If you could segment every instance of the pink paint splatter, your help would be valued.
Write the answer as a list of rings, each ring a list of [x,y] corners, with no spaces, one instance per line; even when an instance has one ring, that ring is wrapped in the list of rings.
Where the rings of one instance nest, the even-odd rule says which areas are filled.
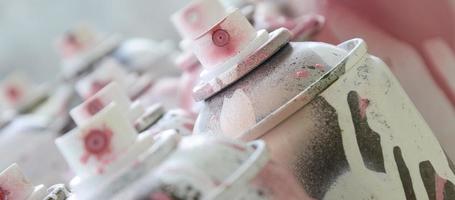
[[[320,69],[318,70],[324,71],[325,69],[323,65],[321,64],[315,64],[315,66],[314,64],[315,68]]]
[[[85,108],[88,113],[92,116],[99,112],[100,110],[104,108],[104,104],[103,103],[100,99],[96,98],[90,100]]]
[[[22,93],[19,89],[14,86],[9,86],[6,91],[6,95],[11,101],[16,102],[19,100],[22,95]]]
[[[368,99],[364,98],[360,98],[360,102],[359,107],[360,111],[360,115],[362,119],[365,118],[366,114],[366,110],[370,103],[370,101]]]
[[[111,151],[111,143],[112,135],[113,135],[112,131],[106,128],[105,128],[101,130],[99,129],[92,129],[88,131],[88,135],[87,133],[83,138],[84,143],[84,147],[86,152],[81,158],[81,163],[86,163],[91,156],[96,156],[97,160],[102,161],[103,156],[108,155]]]
[[[306,78],[310,76],[310,72],[309,71],[304,69],[305,70],[300,70],[296,72],[295,72],[294,76],[296,77],[294,78]]]
[[[4,190],[1,186],[0,188],[0,200],[6,200],[10,199],[8,197],[10,193],[8,192],[10,191]]]

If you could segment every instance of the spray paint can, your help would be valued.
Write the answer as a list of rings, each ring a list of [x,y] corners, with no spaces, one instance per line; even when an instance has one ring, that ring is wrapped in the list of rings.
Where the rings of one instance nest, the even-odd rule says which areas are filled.
[[[201,83],[193,89],[196,100],[203,100],[204,104],[195,127],[195,133],[207,133],[220,134],[244,140],[264,139],[269,147],[271,157],[284,165],[299,179],[301,187],[314,199],[358,199],[367,198],[390,199],[410,199],[431,197],[437,195],[453,196],[454,171],[442,148],[431,131],[384,62],[377,58],[368,54],[365,42],[360,39],[350,40],[336,46],[323,43],[311,42],[289,43],[290,33],[285,29],[279,29],[269,34],[260,31],[256,32],[241,16],[233,12],[213,25],[193,41],[194,50],[204,67]]]

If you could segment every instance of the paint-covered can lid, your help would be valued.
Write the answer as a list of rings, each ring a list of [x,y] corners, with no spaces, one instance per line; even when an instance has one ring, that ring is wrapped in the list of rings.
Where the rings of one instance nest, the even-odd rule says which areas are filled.
[[[129,122],[134,123],[141,116],[144,111],[143,106],[138,102],[133,103],[126,94],[120,84],[114,81],[113,81],[101,89],[81,104],[71,110],[70,113],[71,116],[77,125],[83,124],[92,117],[112,102],[115,102],[117,106],[121,107],[121,109],[127,111],[126,115]]]
[[[114,34],[107,34],[99,32],[88,26],[81,25],[69,30],[57,39],[57,48],[63,59],[63,76],[68,79],[72,79],[76,78],[87,71],[89,71],[93,64],[111,53],[120,45],[122,40],[120,35]]]
[[[337,46],[324,43],[312,42],[291,43],[283,48],[249,74],[205,101],[205,106],[201,111],[195,127],[195,133],[213,132],[220,133],[234,137],[240,137],[250,139],[259,137],[308,103],[317,95],[340,77],[347,70],[366,55],[366,46],[362,39],[353,39]]]
[[[35,86],[37,85],[31,82],[30,82],[28,77],[21,71],[14,71],[3,79],[0,83],[0,108],[3,110],[13,110],[17,112],[21,112],[34,105],[48,96],[47,94],[48,90],[46,85]]]
[[[140,134],[134,129],[133,125],[124,114],[126,110],[115,102],[111,102],[104,107],[83,123],[68,133],[55,140],[57,146],[71,168],[77,174],[70,184],[75,193],[78,198],[87,199],[97,199],[98,196],[107,196],[116,192],[109,189],[114,187],[120,190],[127,184],[129,175],[139,173],[138,169],[145,165],[145,169],[158,164],[173,148],[178,134],[174,131],[169,131],[169,137],[162,137],[158,136],[168,132],[160,133],[157,137],[157,133],[145,132]]]

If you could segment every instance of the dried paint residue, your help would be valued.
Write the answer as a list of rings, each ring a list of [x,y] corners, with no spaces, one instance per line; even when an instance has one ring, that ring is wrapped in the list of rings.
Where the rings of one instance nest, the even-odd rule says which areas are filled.
[[[309,71],[304,69],[305,70],[300,70],[294,73],[294,77],[297,78],[306,78],[310,76],[310,72]]]

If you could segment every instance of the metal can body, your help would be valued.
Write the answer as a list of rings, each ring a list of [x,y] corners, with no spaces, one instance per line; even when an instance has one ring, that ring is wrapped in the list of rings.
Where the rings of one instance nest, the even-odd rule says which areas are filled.
[[[259,138],[264,139],[269,147],[272,159],[284,164],[300,181],[301,185],[313,199],[417,199],[441,195],[454,198],[454,169],[432,132],[388,68],[381,60],[366,53],[366,44],[361,40],[351,40],[340,45],[329,47],[325,44],[309,43],[291,43],[249,74],[215,95],[205,100],[205,105],[196,124],[196,132],[212,132],[246,140]]]

